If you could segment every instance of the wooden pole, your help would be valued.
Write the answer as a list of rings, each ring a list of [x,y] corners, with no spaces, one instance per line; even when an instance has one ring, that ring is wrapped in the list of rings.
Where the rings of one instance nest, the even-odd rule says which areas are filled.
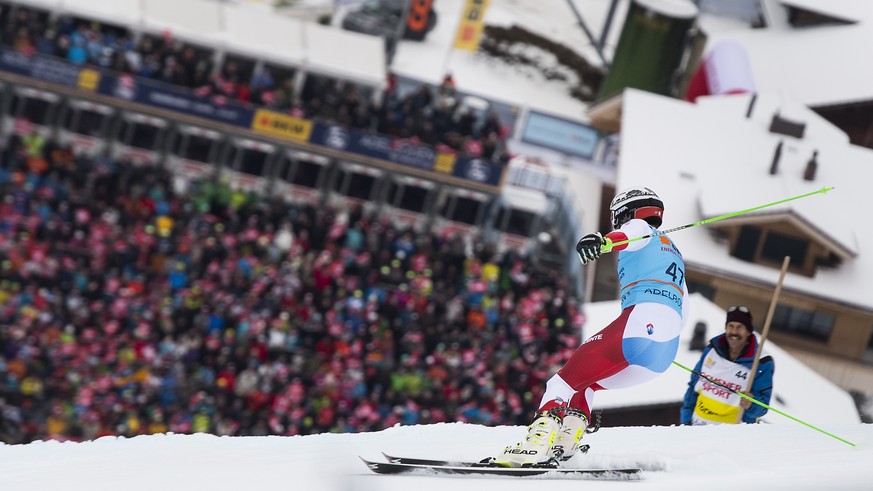
[[[790,262],[790,256],[785,256],[780,273],[768,311],[764,326],[763,326],[758,347],[756,352],[745,392],[750,392],[753,384],[763,349],[781,291],[783,280]],[[736,423],[742,423],[744,408],[740,407],[739,410]]]

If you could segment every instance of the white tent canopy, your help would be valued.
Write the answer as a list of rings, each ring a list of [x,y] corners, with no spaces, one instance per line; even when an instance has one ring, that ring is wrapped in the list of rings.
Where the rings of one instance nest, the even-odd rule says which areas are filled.
[[[183,41],[302,69],[311,73],[321,74],[377,88],[384,86],[386,75],[386,60],[384,42],[381,38],[299,20],[231,3],[200,0],[16,0],[21,4],[43,9],[157,34],[167,33]]]
[[[137,26],[141,18],[141,0],[58,0],[59,11],[75,16],[99,21],[120,26]]]
[[[318,72],[337,77],[354,80],[367,85],[380,86],[384,83],[386,62],[383,40],[379,37],[356,33],[312,23],[306,23],[304,31],[304,45],[306,52],[306,63],[311,71]]]
[[[214,46],[219,32],[223,31],[222,11],[219,3],[206,0],[142,0],[141,25],[146,30],[154,32],[170,32],[175,37],[206,46]]]
[[[51,11],[55,11],[60,9],[63,2],[63,0],[13,0],[12,3],[16,3],[22,5],[28,6],[39,9]]]
[[[280,63],[298,66],[303,65],[305,56],[303,42],[304,22],[288,17],[274,15],[264,11],[226,3],[223,11],[224,27],[220,35],[225,48],[231,51]]]

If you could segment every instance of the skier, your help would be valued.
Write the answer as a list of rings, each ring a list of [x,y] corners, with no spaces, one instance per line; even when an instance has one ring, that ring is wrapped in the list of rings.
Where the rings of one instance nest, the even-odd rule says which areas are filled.
[[[680,413],[680,424],[696,424],[736,423],[740,406],[744,409],[742,421],[746,423],[755,423],[767,413],[767,408],[756,405],[719,385],[710,383],[696,374],[701,374],[735,390],[745,390],[748,385],[749,374],[755,358],[759,344],[754,332],[751,312],[745,306],[735,306],[728,309],[726,319],[725,332],[713,338],[703,352],[691,376]],[[760,358],[749,396],[768,405],[771,397],[775,363],[770,355]]]
[[[671,239],[657,231],[662,223],[663,202],[650,188],[635,187],[616,194],[610,205],[613,231],[604,236],[597,232],[586,235],[578,241],[576,248],[583,266],[597,259],[605,252],[619,251],[617,270],[619,278],[622,310],[619,316],[602,330],[585,340],[561,369],[547,381],[545,393],[524,441],[506,447],[492,463],[506,467],[555,466],[573,456],[579,448],[579,441],[589,425],[594,391],[623,388],[646,382],[666,371],[677,353],[680,333],[687,315],[684,301],[688,293],[685,281],[685,266],[681,255]],[[613,244],[627,240],[631,241],[618,245]]]

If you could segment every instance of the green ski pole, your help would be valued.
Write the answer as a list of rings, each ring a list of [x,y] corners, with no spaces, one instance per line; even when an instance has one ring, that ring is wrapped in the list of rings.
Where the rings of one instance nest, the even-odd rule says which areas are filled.
[[[772,407],[749,396],[725,385],[692,369],[687,367],[676,361],[673,361],[672,363],[687,371],[691,372],[699,377],[703,378],[710,382],[735,394],[753,403],[791,419],[808,427],[840,441],[854,447],[858,445],[853,443],[814,426],[788,414]]]
[[[799,199],[818,194],[823,194],[834,189],[833,187],[824,187],[816,191],[773,202],[765,204],[739,211],[725,214],[670,229],[656,233],[612,243],[609,250],[603,250],[603,252],[610,252],[613,247],[649,238],[658,235],[663,235],[675,232],[689,228],[714,222],[737,216],[769,207]]]

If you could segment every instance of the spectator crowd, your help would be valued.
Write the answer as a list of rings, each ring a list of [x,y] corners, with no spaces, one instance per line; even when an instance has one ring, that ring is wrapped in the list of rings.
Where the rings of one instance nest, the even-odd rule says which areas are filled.
[[[161,33],[134,33],[125,28],[67,15],[56,15],[34,8],[0,3],[1,23],[3,28],[2,43],[26,54],[40,54],[64,59],[73,64],[94,67],[171,84],[219,105],[233,102],[266,108],[300,117],[320,120],[438,147],[441,151],[506,163],[510,157],[505,144],[508,130],[495,112],[484,112],[464,103],[449,73],[437,88],[422,84],[407,93],[400,93],[395,75],[389,74],[381,97],[374,97],[372,88],[314,73],[308,74],[302,82],[296,80],[296,68],[263,63],[228,52],[216,63],[215,50],[180,40],[168,31]]]
[[[511,252],[499,254],[472,238],[435,232],[417,234],[363,210],[295,205],[234,190],[219,180],[195,181],[184,194],[176,192],[167,169],[74,154],[70,149],[35,136],[13,139],[0,156],[0,442],[19,443],[43,439],[86,440],[111,435],[207,432],[222,435],[286,435],[377,430],[395,425],[461,421],[484,424],[526,424],[547,379],[578,346],[582,317],[565,278]]]

